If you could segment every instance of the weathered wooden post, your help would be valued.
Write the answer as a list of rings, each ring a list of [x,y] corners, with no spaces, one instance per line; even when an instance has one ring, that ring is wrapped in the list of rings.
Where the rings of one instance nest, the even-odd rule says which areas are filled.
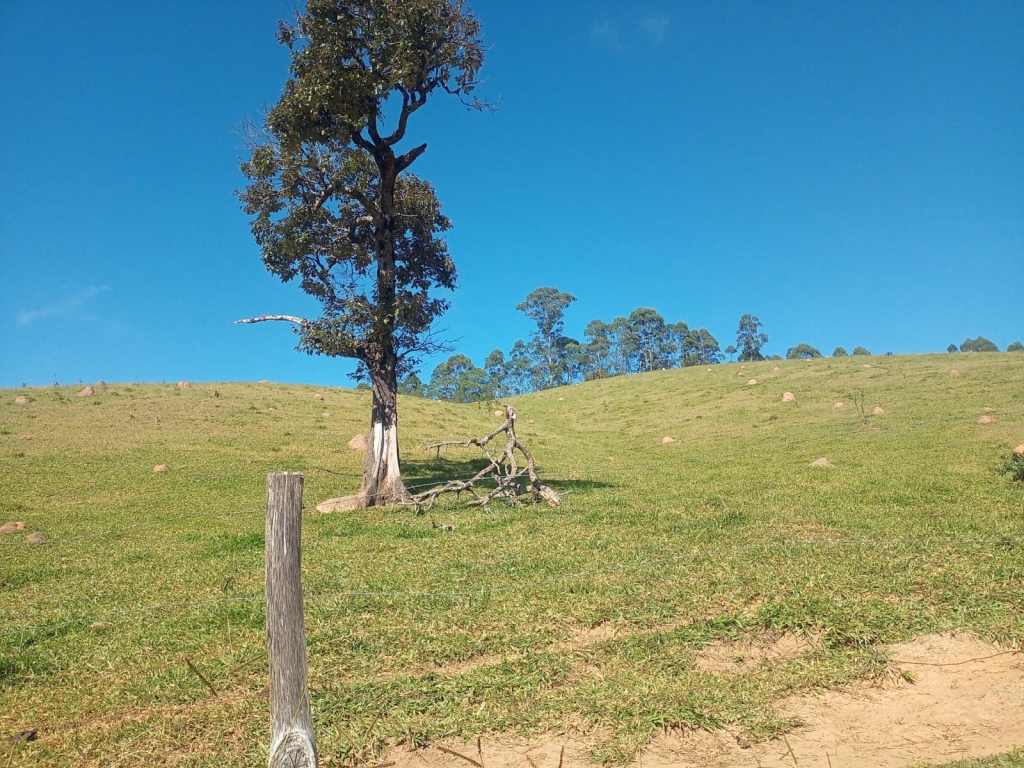
[[[307,661],[300,565],[301,521],[303,478],[302,473],[276,472],[267,476],[266,557],[266,615],[269,659],[271,734],[269,768],[316,768],[318,764],[311,715],[307,678]]]

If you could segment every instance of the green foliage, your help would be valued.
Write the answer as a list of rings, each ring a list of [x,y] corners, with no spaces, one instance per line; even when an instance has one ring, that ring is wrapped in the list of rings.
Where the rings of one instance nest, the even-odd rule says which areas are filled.
[[[706,328],[699,328],[688,332],[682,336],[679,344],[680,362],[681,366],[702,365],[708,365],[720,363],[722,358],[718,341]]]
[[[959,348],[954,344],[950,344],[947,348],[947,352],[950,353],[954,353],[959,352]]]
[[[475,366],[467,355],[457,354],[435,367],[426,390],[427,397],[459,403],[479,402],[494,399],[495,395],[494,389],[489,384],[487,372]]]
[[[822,357],[820,351],[816,348],[806,343],[801,343],[787,350],[786,359],[805,359],[818,358]],[[843,355],[845,357],[845,349]]]
[[[852,356],[871,356],[871,354],[865,347],[861,346],[856,346],[852,352]]]
[[[1006,352],[1013,352],[1024,351],[1024,345],[1021,341],[1017,340],[1008,345]]]
[[[837,358],[842,357],[848,357],[848,352],[843,346],[839,346],[835,348],[832,356]]]
[[[1011,451],[1004,464],[1004,472],[1008,473],[1013,481],[1019,483],[1024,483],[1024,456]]]
[[[763,325],[757,316],[747,313],[740,318],[737,334],[737,346],[740,351],[739,360],[745,362],[765,360],[761,350],[768,341],[769,337],[764,333],[758,331]]]
[[[292,23],[281,23],[278,39],[291,51],[291,73],[278,103],[269,111],[264,128],[249,130],[251,157],[241,165],[249,184],[239,195],[267,269],[286,282],[299,278],[302,289],[320,302],[323,316],[299,323],[300,348],[310,353],[355,358],[366,364],[370,377],[394,393],[398,375],[413,368],[416,354],[438,349],[428,335],[433,320],[447,309],[448,301],[433,295],[435,289],[454,289],[457,272],[441,235],[451,227],[430,184],[407,171],[427,147],[423,144],[396,155],[395,146],[406,139],[409,118],[438,91],[468,99],[484,57],[479,24],[461,2],[421,0],[397,3],[368,0],[310,0]]]
[[[542,287],[532,291],[515,309],[523,312],[536,323],[537,329],[532,338],[529,349],[534,359],[534,370],[539,389],[553,387],[564,383],[566,376],[563,354],[564,344],[562,335],[564,324],[564,312],[577,298],[571,294],[563,292],[553,287]]]
[[[960,352],[993,352],[998,351],[998,347],[990,340],[982,336],[978,336],[977,338],[973,339],[968,338],[960,345]]]
[[[411,372],[399,383],[399,394],[414,397],[423,397],[427,396],[427,386],[419,378],[415,372]]]

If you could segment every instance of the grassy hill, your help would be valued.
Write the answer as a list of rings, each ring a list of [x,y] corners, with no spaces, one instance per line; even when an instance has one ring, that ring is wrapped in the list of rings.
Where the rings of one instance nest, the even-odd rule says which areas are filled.
[[[736,727],[757,741],[794,726],[772,706],[787,695],[885,674],[887,660],[879,645],[954,627],[1017,646],[1024,640],[1024,489],[999,471],[1011,449],[1024,441],[1024,355],[988,353],[731,364],[610,379],[515,398],[520,435],[538,459],[543,479],[564,494],[564,507],[470,509],[448,501],[419,517],[408,507],[320,516],[311,509],[322,499],[358,491],[362,457],[345,443],[369,423],[369,393],[280,384],[109,384],[80,399],[76,387],[0,391],[0,522],[25,521],[28,530],[0,538],[0,734],[38,727],[39,739],[16,748],[11,765],[256,765],[267,761],[266,660],[262,602],[265,475],[281,468],[305,473],[304,582],[313,705],[322,766],[375,761],[372,751],[385,743],[514,730],[533,733],[572,727],[593,735],[595,760],[627,762],[652,734],[667,727]],[[477,455],[454,448],[436,457],[421,450],[427,442],[485,434],[499,424],[492,404],[462,406],[416,399],[400,401],[404,471],[410,485],[472,475]],[[809,651],[785,663],[717,677],[693,663],[702,647],[763,629],[816,638]],[[26,543],[27,531],[43,532],[46,544]],[[808,466],[826,457],[832,468]]]

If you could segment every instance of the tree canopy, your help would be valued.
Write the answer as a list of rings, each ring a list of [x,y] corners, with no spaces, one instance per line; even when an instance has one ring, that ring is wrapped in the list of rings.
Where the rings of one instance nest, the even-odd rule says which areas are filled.
[[[425,143],[402,150],[412,116],[437,92],[455,95],[470,106],[483,106],[472,100],[484,54],[479,23],[460,0],[308,0],[304,11],[280,25],[278,38],[291,52],[290,74],[278,103],[268,112],[264,126],[249,129],[251,157],[241,165],[249,184],[239,195],[266,268],[286,283],[297,278],[303,290],[321,303],[321,317],[309,319],[267,314],[257,320],[286,320],[297,325],[299,348],[311,353],[353,358],[365,365],[373,391],[372,442],[364,474],[363,493],[369,505],[404,499],[398,460],[396,395],[398,376],[411,371],[418,353],[437,351],[430,332],[433,321],[448,308],[448,300],[435,294],[437,289],[454,290],[457,273],[442,235],[451,227],[430,184],[407,170],[428,148]]]
[[[806,343],[800,343],[788,350],[786,354],[786,359],[809,359],[822,357],[821,352],[816,348]],[[843,353],[845,356],[845,349]]]
[[[758,317],[748,313],[743,315],[740,319],[738,328],[736,345],[740,351],[739,360],[744,362],[765,360],[764,356],[761,351],[769,339],[767,335],[759,330],[763,326]]]
[[[998,347],[990,340],[982,336],[973,339],[967,338],[960,346],[960,352],[991,352],[998,351]]]

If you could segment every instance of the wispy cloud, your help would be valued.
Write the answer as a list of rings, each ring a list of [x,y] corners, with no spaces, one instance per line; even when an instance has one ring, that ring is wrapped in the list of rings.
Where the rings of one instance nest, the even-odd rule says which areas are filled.
[[[639,46],[657,47],[664,43],[667,38],[671,17],[664,13],[652,12],[642,15],[636,15],[614,21],[604,20],[594,22],[591,27],[591,39],[600,45],[617,53],[622,53],[629,49]]]
[[[660,45],[665,41],[670,21],[670,17],[665,14],[650,14],[639,19],[639,26],[641,31],[653,45]]]
[[[621,32],[618,26],[610,22],[605,21],[596,23],[592,26],[591,33],[592,39],[601,44],[617,52],[623,51],[625,47],[623,41]]]
[[[26,326],[41,320],[53,318],[67,318],[73,316],[91,300],[97,296],[110,290],[109,286],[90,286],[70,296],[37,309],[18,312],[18,326]]]

